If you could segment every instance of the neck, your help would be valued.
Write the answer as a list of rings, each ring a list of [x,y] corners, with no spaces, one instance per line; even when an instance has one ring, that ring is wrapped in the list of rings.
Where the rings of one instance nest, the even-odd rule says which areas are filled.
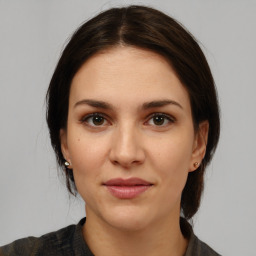
[[[167,255],[180,256],[184,255],[186,250],[188,241],[183,236],[180,229],[179,220],[179,216],[174,220],[158,221],[149,227],[139,230],[123,230],[110,226],[101,219],[97,217],[87,214],[86,222],[83,228],[83,232],[84,238],[92,252],[96,255],[107,256],[111,255],[116,256],[135,256],[139,255],[156,256],[160,255],[163,256]]]

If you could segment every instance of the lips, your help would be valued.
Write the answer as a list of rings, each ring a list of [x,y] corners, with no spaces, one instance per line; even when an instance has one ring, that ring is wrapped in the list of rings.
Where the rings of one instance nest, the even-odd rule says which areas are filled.
[[[126,179],[118,178],[116,179],[112,179],[103,184],[108,190],[112,195],[120,199],[131,199],[137,197],[141,194],[143,193],[150,188],[153,184],[147,181],[143,180],[139,178],[134,178]]]

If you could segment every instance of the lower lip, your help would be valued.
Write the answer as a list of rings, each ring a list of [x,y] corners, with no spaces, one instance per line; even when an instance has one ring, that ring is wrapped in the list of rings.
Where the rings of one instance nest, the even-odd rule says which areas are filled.
[[[138,196],[147,190],[152,186],[150,185],[139,185],[137,186],[106,186],[110,193],[114,196],[120,199],[130,199],[134,198]]]

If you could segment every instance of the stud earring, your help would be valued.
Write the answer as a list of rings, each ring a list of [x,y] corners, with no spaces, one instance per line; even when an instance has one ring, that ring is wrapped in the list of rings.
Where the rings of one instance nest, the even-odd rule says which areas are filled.
[[[64,165],[67,167],[71,166],[69,165],[71,164],[67,161],[65,161]]]
[[[194,168],[198,168],[199,167],[199,163],[197,162],[196,162],[193,164]]]

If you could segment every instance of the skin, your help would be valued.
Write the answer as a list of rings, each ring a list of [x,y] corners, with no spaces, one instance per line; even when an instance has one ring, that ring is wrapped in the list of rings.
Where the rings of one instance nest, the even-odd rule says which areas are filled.
[[[180,81],[169,63],[161,56],[150,51],[133,47],[119,46],[92,56],[80,69],[74,77],[71,85],[67,129],[60,132],[63,155],[71,164],[77,189],[86,203],[86,223],[83,228],[83,235],[94,255],[165,255],[183,255],[187,246],[187,241],[182,235],[179,224],[181,194],[186,182],[188,173],[195,170],[194,162],[200,163],[205,153],[208,130],[208,122],[201,123],[196,133],[194,129],[189,98],[187,91]],[[113,196],[102,183],[114,178],[126,178],[137,177],[149,182],[153,185],[143,193],[132,199],[120,199]],[[100,117],[91,117],[91,113],[100,113]],[[158,104],[147,104],[151,102],[158,102]],[[109,106],[100,105],[99,101]],[[153,118],[154,113],[158,118]]]

